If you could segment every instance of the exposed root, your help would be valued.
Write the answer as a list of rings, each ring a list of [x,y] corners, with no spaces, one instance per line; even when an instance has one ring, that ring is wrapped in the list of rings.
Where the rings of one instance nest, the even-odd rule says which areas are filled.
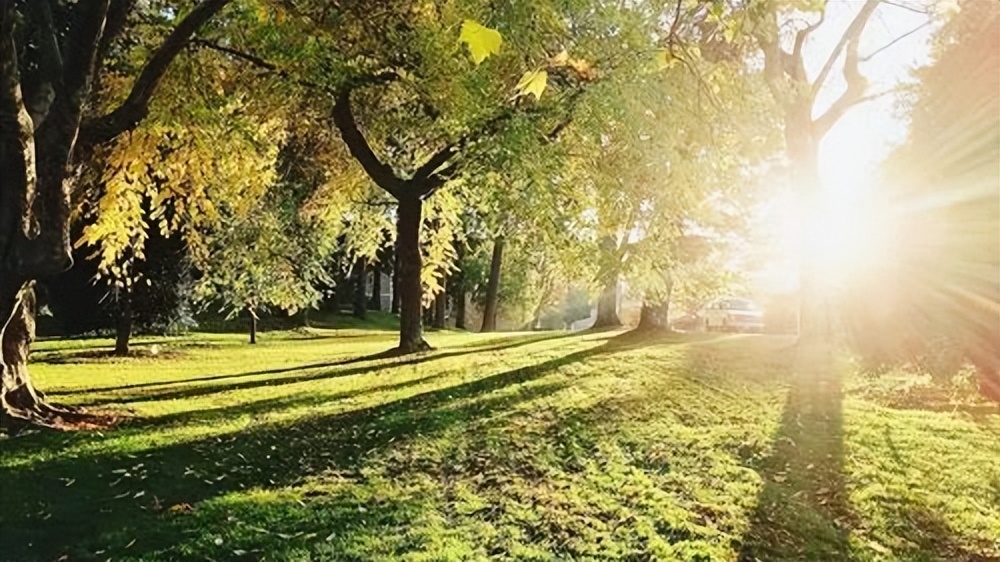
[[[108,412],[89,412],[70,406],[45,401],[43,397],[29,391],[22,386],[0,396],[0,427],[9,435],[13,436],[28,428],[43,428],[59,430],[82,430],[106,428],[116,425],[121,421],[121,417]]]
[[[407,355],[417,353],[429,352],[434,350],[434,348],[422,338],[412,346],[399,346],[386,352],[388,357],[393,357]]]

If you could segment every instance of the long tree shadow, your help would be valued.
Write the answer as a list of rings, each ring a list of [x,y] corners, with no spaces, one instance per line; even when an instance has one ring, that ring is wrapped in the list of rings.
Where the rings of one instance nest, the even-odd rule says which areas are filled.
[[[170,506],[192,504],[233,491],[257,487],[280,487],[295,484],[321,472],[332,471],[359,476],[366,456],[417,436],[433,435],[472,419],[478,419],[521,402],[555,392],[572,383],[564,378],[545,383],[534,382],[561,367],[600,354],[615,353],[642,343],[612,338],[604,344],[531,365],[371,407],[282,424],[257,425],[237,434],[194,440],[151,449],[139,454],[106,450],[96,454],[36,461],[30,466],[6,468],[0,498],[0,556],[12,560],[50,560],[70,552],[73,559],[97,558],[94,549],[112,543],[102,558],[122,554],[127,547],[129,556],[169,548],[176,537],[169,532],[159,511]],[[515,393],[505,390],[526,383],[533,383]],[[98,442],[102,436],[90,435],[85,438]]]
[[[770,456],[763,460],[759,469],[764,482],[738,557],[741,562],[807,560],[828,560],[847,561],[852,559],[848,543],[848,533],[854,517],[848,505],[843,469],[844,457],[842,399],[840,375],[827,351],[799,349],[792,388],[789,392],[780,425],[774,437]]]
[[[291,395],[229,405],[175,413],[152,417],[133,418],[125,422],[128,428],[138,428],[199,423],[208,423],[214,420],[224,421],[240,416],[255,416],[272,412],[327,404],[334,401],[355,399],[365,395],[402,390],[411,387],[428,384],[447,375],[447,373],[436,373],[428,376],[409,379],[389,384],[383,384],[330,393],[312,393],[305,391]]]
[[[116,393],[112,396],[74,403],[86,407],[103,406],[153,400],[166,400],[190,398],[223,392],[297,383],[316,380],[365,374],[392,367],[408,366],[465,355],[508,350],[559,337],[552,337],[519,339],[500,345],[462,348],[452,351],[424,353],[410,356],[399,357],[378,353],[343,360],[312,363],[279,368],[192,378],[175,381],[157,382],[50,392],[47,396],[87,394],[101,392]],[[340,370],[329,370],[315,373],[221,384],[196,384],[207,382],[273,375],[301,371],[340,367],[360,363],[374,363],[369,365]],[[136,392],[119,392],[123,390]]]

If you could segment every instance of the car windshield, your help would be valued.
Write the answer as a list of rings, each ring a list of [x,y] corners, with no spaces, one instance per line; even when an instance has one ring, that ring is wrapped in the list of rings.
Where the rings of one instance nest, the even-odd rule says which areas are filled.
[[[750,311],[754,311],[758,310],[757,306],[751,301],[743,299],[730,299],[724,302],[724,308],[729,310]]]

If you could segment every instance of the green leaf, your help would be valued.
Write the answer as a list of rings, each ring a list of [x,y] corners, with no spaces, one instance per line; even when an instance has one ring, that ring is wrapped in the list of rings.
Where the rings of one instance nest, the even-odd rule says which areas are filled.
[[[534,70],[526,72],[515,87],[515,97],[525,96],[532,93],[538,101],[546,88],[548,73],[543,69]]]
[[[474,63],[478,65],[484,60],[491,55],[499,52],[503,40],[501,35],[498,31],[484,26],[473,20],[465,20],[461,27],[459,41],[467,45]]]

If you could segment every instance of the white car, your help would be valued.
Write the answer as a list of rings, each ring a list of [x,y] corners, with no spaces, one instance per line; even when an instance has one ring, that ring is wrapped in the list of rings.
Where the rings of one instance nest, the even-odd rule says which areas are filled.
[[[703,314],[706,331],[760,332],[764,329],[763,311],[754,303],[748,299],[732,298],[715,300],[707,306]]]

